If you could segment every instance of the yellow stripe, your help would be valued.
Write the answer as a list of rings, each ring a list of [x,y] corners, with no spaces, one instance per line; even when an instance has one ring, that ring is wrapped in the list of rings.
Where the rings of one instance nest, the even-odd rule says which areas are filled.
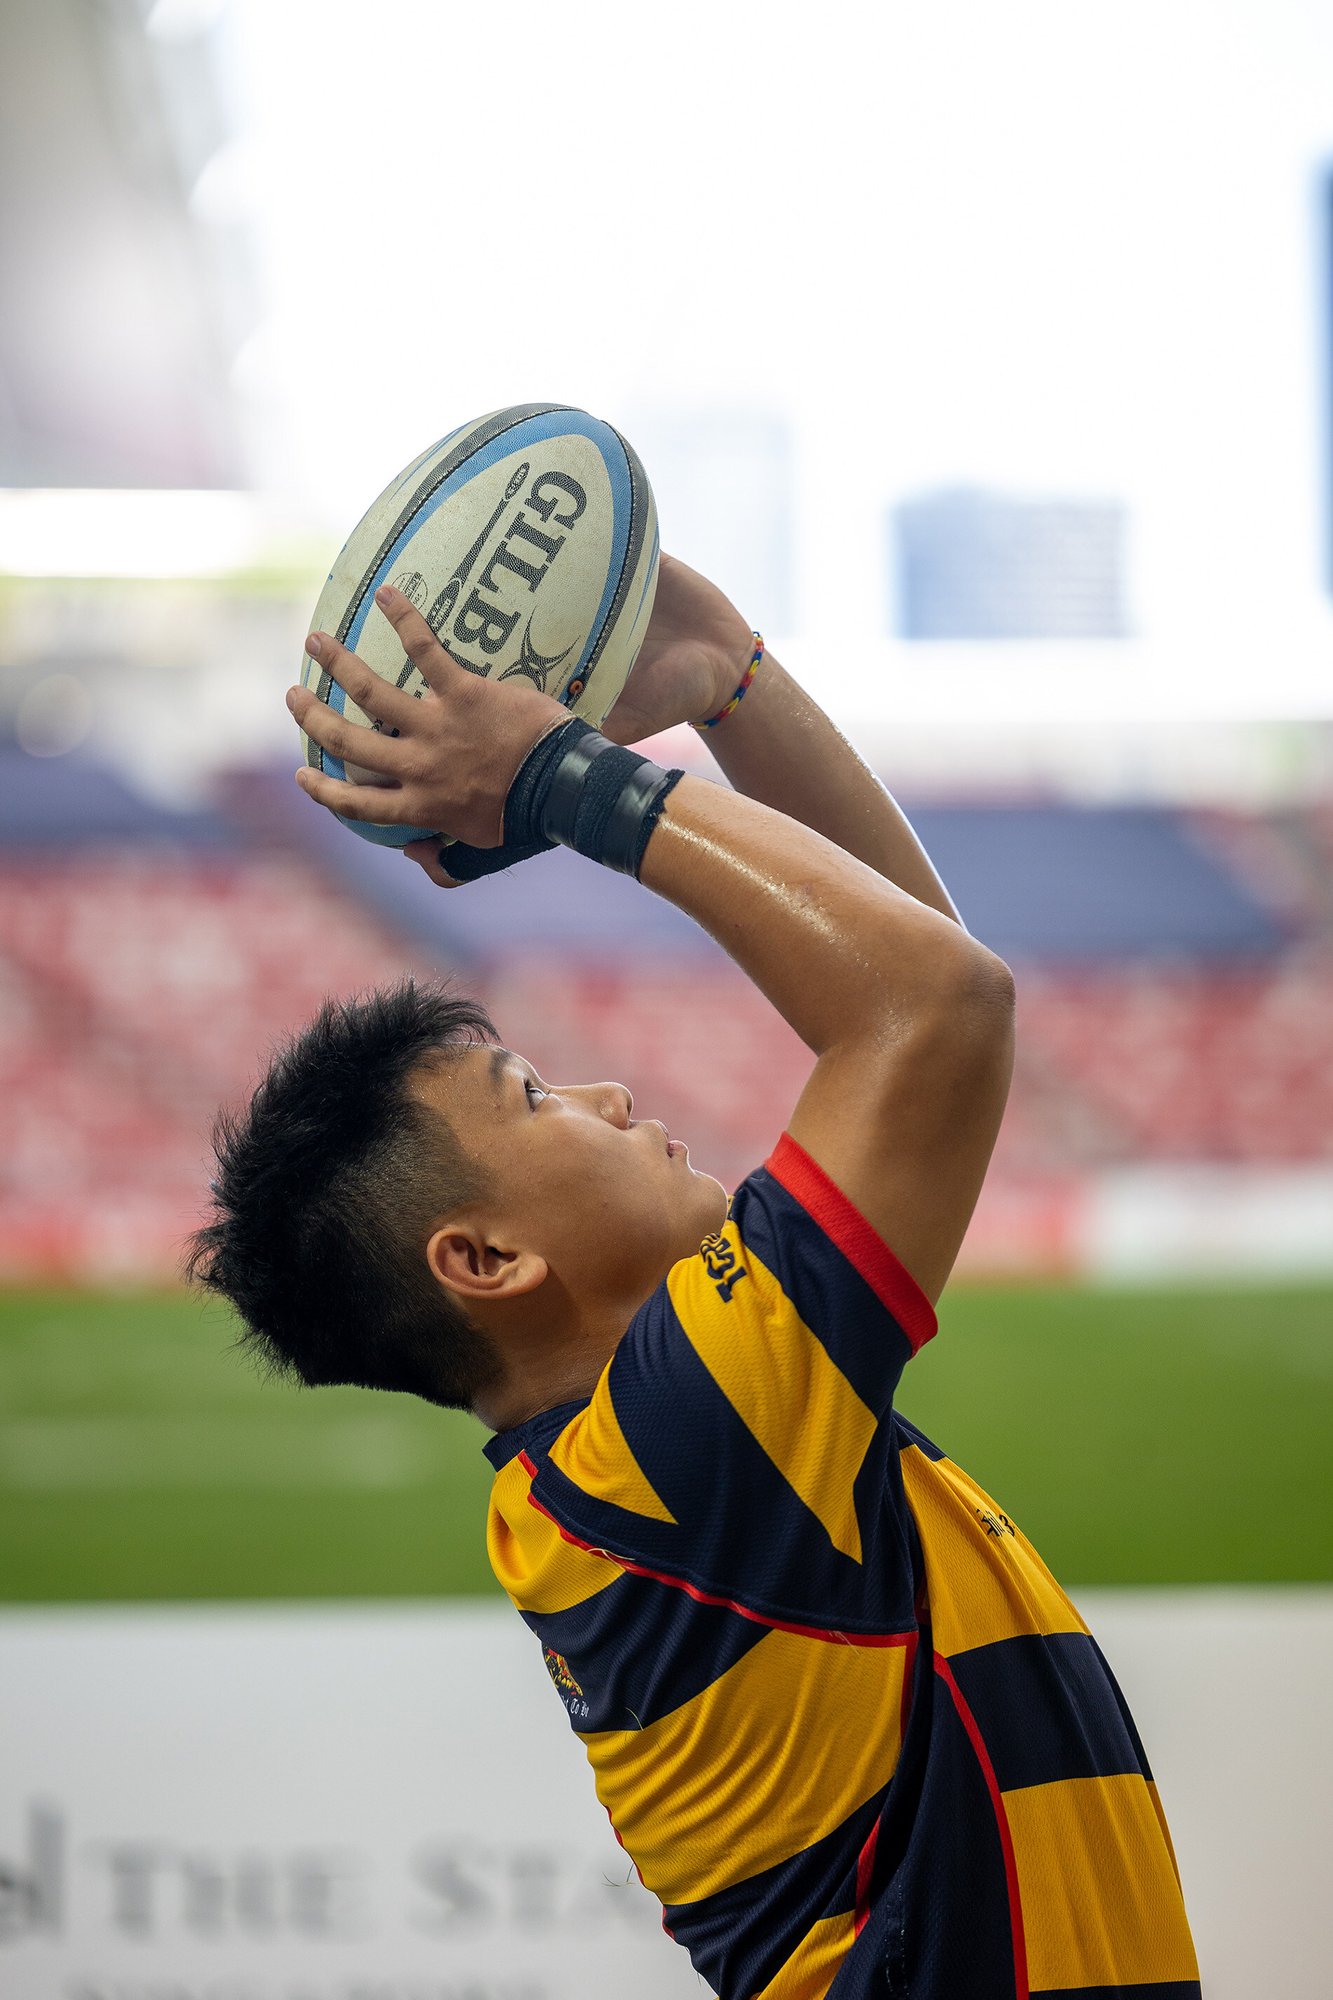
[[[855,1938],[855,1916],[851,1912],[818,1921],[775,1977],[753,2000],[822,2000]]]
[[[667,1278],[670,1301],[690,1341],[725,1396],[789,1484],[821,1522],[835,1548],[860,1562],[861,1542],[852,1487],[875,1432],[876,1419],[797,1312],[772,1272],[740,1239],[736,1225],[729,1221],[721,1232],[747,1273],[735,1282],[730,1305],[722,1297],[701,1256],[677,1263]]]
[[[487,1528],[488,1553],[494,1574],[519,1609],[534,1612],[559,1612],[588,1599],[624,1574],[616,1564],[568,1544],[550,1519],[528,1503],[531,1479],[517,1456],[500,1471],[493,1482]]]
[[[1003,1518],[997,1503],[950,1461],[931,1461],[914,1445],[900,1455],[906,1496],[922,1542],[936,1648],[946,1656],[1020,1635],[1087,1631],[1083,1621],[1022,1532],[990,1534],[982,1516],[989,1513],[998,1521]]]
[[[601,1802],[649,1889],[665,1903],[695,1901],[792,1857],[844,1820],[892,1776],[899,1750],[904,1648],[856,1647],[770,1631],[734,1666],[681,1708],[641,1729],[588,1734],[584,1738]]]
[[[1197,1964],[1175,1872],[1147,1784],[1138,1775],[1061,1781],[1004,1793],[1004,1803],[1012,1838],[1023,1912],[1031,1990],[1129,1985],[1198,1979]]]
[[[1149,1794],[1170,1859],[1173,1872],[1178,1885],[1180,1881],[1179,1867],[1173,1843],[1155,1782],[1148,1780]]]
[[[669,1523],[675,1519],[642,1472],[623,1435],[610,1394],[608,1370],[603,1372],[588,1406],[559,1436],[549,1451],[550,1462],[575,1483],[585,1494],[639,1515]]]

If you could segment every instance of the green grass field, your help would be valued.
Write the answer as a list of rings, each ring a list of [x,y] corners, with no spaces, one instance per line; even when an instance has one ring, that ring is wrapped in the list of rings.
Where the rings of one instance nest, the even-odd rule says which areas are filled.
[[[479,1424],[404,1397],[341,1389],[308,1391],[263,1384],[232,1350],[233,1328],[221,1310],[177,1293],[140,1296],[0,1292],[0,1597],[10,1602],[418,1595],[494,1592],[482,1543],[488,1476]],[[900,1407],[998,1497],[1069,1585],[1327,1580],[1332,1578],[1333,1286],[1268,1286],[1129,1290],[1051,1287],[950,1290],[938,1338],[909,1369]]]

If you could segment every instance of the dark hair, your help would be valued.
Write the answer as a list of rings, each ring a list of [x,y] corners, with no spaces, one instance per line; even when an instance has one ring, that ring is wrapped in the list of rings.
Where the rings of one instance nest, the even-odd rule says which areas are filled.
[[[220,1112],[212,1136],[218,1163],[213,1218],[190,1239],[186,1278],[230,1299],[245,1324],[238,1344],[256,1356],[264,1373],[316,1384],[348,1383],[410,1392],[447,1407],[471,1408],[479,1391],[500,1374],[499,1358],[489,1338],[433,1277],[423,1254],[432,1229],[445,1216],[488,1192],[486,1172],[461,1146],[445,1118],[410,1095],[409,1081],[434,1062],[456,1059],[460,1047],[499,1038],[483,1005],[408,978],[393,988],[350,1000],[328,1001],[310,1026],[280,1048],[245,1112]]]

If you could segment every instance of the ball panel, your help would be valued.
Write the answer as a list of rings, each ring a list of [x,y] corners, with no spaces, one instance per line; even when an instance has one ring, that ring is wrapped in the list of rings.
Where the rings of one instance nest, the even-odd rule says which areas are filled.
[[[441,439],[393,481],[354,529],[329,575],[311,623],[334,632],[378,674],[420,698],[426,687],[387,620],[370,618],[374,590],[386,579],[410,596],[460,665],[491,678],[526,678],[596,725],[603,720],[623,686],[651,615],[658,555],[656,514],[650,487],[636,455],[611,427],[577,409],[538,403],[492,414]],[[367,720],[319,664],[304,657],[301,681],[354,723]],[[363,837],[392,846],[428,836],[431,830],[344,822]],[[374,775],[343,764],[303,737],[307,761],[334,776],[377,783]],[[557,582],[539,590],[553,570]]]
[[[589,648],[589,605],[595,602],[600,616],[615,573],[614,524],[610,495],[599,456],[589,447],[580,452],[562,439],[562,466],[588,496],[589,523],[562,558],[561,597],[539,597],[523,623],[524,599],[534,594],[520,576],[513,596],[496,590],[484,611],[467,611],[472,598],[457,587],[447,609],[439,603],[450,587],[433,596],[433,579],[455,577],[465,561],[484,581],[500,564],[494,538],[473,533],[478,515],[491,530],[517,486],[519,491],[533,479],[528,454],[512,453],[443,499],[398,548],[388,579],[416,603],[463,667],[501,679],[524,677],[559,699],[579,673]],[[344,642],[378,675],[419,699],[427,687],[387,619],[372,617],[373,597],[365,598]],[[368,719],[333,680],[326,697],[331,708],[361,724]],[[336,777],[344,775],[340,761],[324,752],[323,767]],[[531,570],[524,555],[515,559],[511,542],[508,558]],[[467,550],[462,562],[451,561],[460,545]],[[498,656],[485,659],[488,642]]]
[[[621,489],[630,509],[619,577],[608,577],[609,603],[604,599],[580,674],[585,686],[571,698],[568,689],[561,697],[582,718],[599,725],[618,697],[635,659],[651,611],[652,595],[643,603],[645,568],[655,592],[657,556],[657,518],[651,488],[639,459],[625,440],[609,426],[597,424],[598,431],[605,434],[604,451],[609,465],[615,464],[617,479],[623,454],[625,483]],[[626,627],[625,610],[630,604],[637,607]]]
[[[561,405],[530,404],[494,412],[447,435],[388,486],[367,511],[349,539],[321,595],[320,606],[327,600],[342,607],[335,635],[345,644],[353,644],[349,635],[364,606],[387,576],[386,561],[391,561],[395,546],[425,510],[430,510],[440,487],[460,485],[504,452],[503,434],[534,418],[556,412]],[[403,493],[412,472],[420,472],[409,494]]]
[[[361,649],[383,622],[396,680],[403,651],[388,622],[370,619],[375,587],[398,579],[452,655],[466,667],[495,679],[520,671],[555,695],[585,664],[610,603],[628,529],[628,495],[618,495],[599,451],[579,438],[561,435],[559,470],[537,471],[527,438],[501,457],[488,445],[483,466],[472,460],[446,483],[383,558],[344,641],[383,673],[388,669]],[[558,556],[560,597],[537,593]],[[546,660],[564,670],[543,680],[538,663]],[[574,482],[577,497],[550,483],[555,478]],[[540,649],[531,637],[533,624],[539,624]],[[580,649],[572,663],[565,656],[576,642]],[[527,582],[521,568],[538,578]],[[577,525],[577,536],[561,532]]]

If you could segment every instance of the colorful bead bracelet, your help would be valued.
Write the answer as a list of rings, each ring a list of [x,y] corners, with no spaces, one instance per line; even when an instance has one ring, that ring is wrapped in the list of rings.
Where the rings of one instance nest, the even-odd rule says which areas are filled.
[[[714,716],[700,722],[695,722],[691,726],[697,729],[713,728],[730,714],[739,704],[751,682],[765,651],[764,639],[757,631],[752,634],[754,649],[745,674],[733,696]]]

